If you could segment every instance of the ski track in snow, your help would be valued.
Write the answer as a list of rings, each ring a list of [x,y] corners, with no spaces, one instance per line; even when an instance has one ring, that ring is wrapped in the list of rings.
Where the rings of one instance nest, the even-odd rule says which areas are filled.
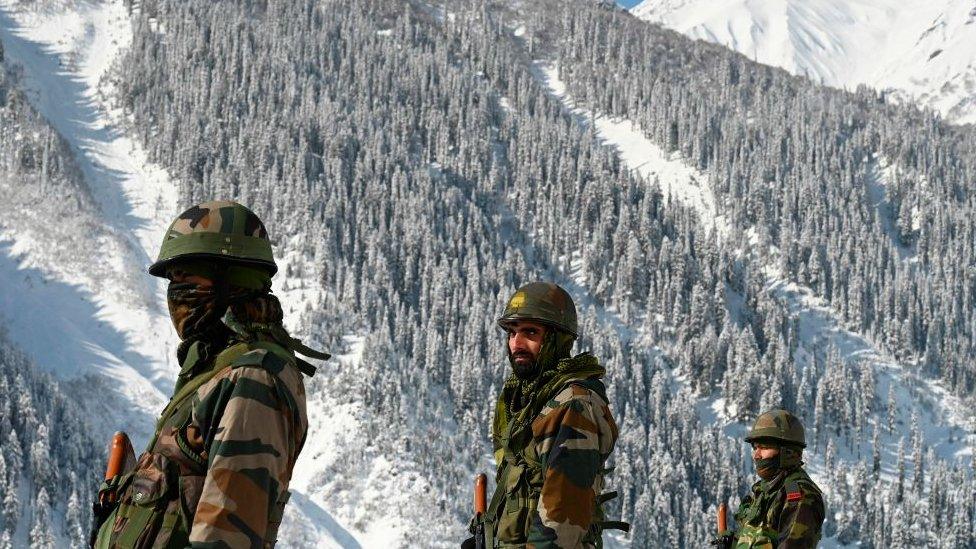
[[[829,345],[837,347],[845,361],[865,361],[874,369],[879,410],[875,417],[880,421],[887,403],[888,389],[893,386],[898,410],[897,425],[893,434],[881,433],[880,440],[883,446],[882,475],[893,476],[899,438],[905,437],[907,453],[911,454],[909,424],[913,411],[918,411],[919,427],[926,449],[932,448],[940,458],[961,459],[971,455],[976,442],[976,417],[970,412],[938,382],[921,378],[879,350],[873,342],[844,328],[834,312],[809,289],[786,281],[769,258],[779,254],[775,248],[764,249],[752,239],[745,253],[766,256],[768,288],[800,320],[801,346],[807,353],[823,350]],[[644,136],[636,125],[627,120],[615,120],[577,106],[559,77],[557,67],[545,61],[535,61],[533,68],[537,76],[553,95],[583,124],[593,123],[598,134],[607,144],[617,149],[624,164],[649,180],[658,175],[662,191],[697,211],[703,223],[708,223],[721,239],[729,240],[732,230],[707,186],[707,175],[689,166],[678,155],[668,155]],[[700,399],[695,406],[702,421],[711,424],[724,424],[723,433],[736,439],[744,436],[746,426],[731,422],[725,415],[723,400],[714,396]],[[852,449],[840,443],[836,448],[838,458],[851,461],[871,454],[871,432]],[[868,193],[879,210],[884,208],[884,188],[891,168],[882,164]],[[822,450],[807,457],[810,473],[828,492]],[[571,258],[560,258],[562,263],[570,264],[571,277],[585,292],[585,283],[574,266],[580,261],[577,253]],[[903,259],[911,259],[911,250],[899,249]],[[836,546],[835,540],[824,540],[825,546]],[[682,375],[674,379],[682,384]]]

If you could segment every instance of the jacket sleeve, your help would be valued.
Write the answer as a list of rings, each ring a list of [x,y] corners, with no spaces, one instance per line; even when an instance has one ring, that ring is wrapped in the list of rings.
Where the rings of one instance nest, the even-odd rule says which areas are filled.
[[[793,490],[787,489],[787,498],[780,516],[779,549],[812,549],[816,547],[821,535],[821,527],[825,517],[825,511],[822,497],[817,491],[799,483],[798,487]]]
[[[190,533],[191,546],[195,548],[262,547],[271,520],[272,510],[289,481],[295,453],[294,427],[290,409],[271,373],[260,367],[236,367],[230,376],[221,380],[201,400],[194,410],[194,416],[200,418],[207,449],[208,469]]]
[[[543,417],[533,424],[533,434],[539,445],[539,455],[545,467],[544,483],[527,539],[528,547],[538,549],[566,549],[578,547],[591,525],[597,496],[602,487],[602,467],[616,440],[617,431],[609,409],[585,388],[572,386],[556,397],[556,405]]]

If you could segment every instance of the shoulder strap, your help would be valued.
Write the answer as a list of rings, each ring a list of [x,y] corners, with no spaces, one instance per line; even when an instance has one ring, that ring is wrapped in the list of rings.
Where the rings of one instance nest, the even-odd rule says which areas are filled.
[[[155,444],[162,428],[174,413],[180,408],[183,403],[203,385],[212,379],[248,350],[246,343],[238,343],[227,348],[215,357],[213,367],[186,382],[172,398],[162,412],[157,422],[154,436],[147,447],[147,451],[151,451]]]
[[[296,356],[294,350],[290,347],[286,347],[275,342],[260,340],[262,341],[256,341],[251,344],[253,348],[263,348],[296,367],[301,372],[307,376],[312,377],[316,371],[316,367]],[[327,360],[331,355],[323,353],[315,355],[311,354],[306,354],[306,356]],[[304,348],[312,353],[317,353],[305,347]],[[301,342],[293,339],[293,342]]]
[[[602,398],[603,402],[608,402],[609,400],[606,393],[606,387],[602,380],[595,378],[587,378],[583,379],[570,380],[569,385],[576,385],[592,391]]]
[[[822,496],[822,492],[818,487],[801,467],[788,475],[784,484],[786,493],[807,491],[815,493]]]

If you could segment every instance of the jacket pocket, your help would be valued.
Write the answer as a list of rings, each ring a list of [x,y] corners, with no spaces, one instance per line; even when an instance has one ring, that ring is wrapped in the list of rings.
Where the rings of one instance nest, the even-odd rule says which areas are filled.
[[[205,480],[205,476],[201,475],[187,475],[179,477],[180,505],[180,509],[187,531],[191,530],[197,506],[199,502]]]
[[[131,478],[116,514],[112,538],[112,547],[145,548],[164,545],[170,537],[163,530],[165,516],[171,499],[172,485],[170,481],[169,462],[164,456],[157,454],[144,454]]]
[[[528,497],[529,493],[528,484],[524,476],[524,466],[509,466],[507,471],[506,490],[504,508],[498,519],[496,534],[498,541],[504,543],[524,543],[527,538],[530,518],[529,513]]]

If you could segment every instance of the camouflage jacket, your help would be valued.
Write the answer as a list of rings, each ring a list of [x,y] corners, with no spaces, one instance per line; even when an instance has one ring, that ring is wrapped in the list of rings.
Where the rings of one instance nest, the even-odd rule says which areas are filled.
[[[816,547],[821,535],[821,527],[825,517],[825,510],[821,491],[800,466],[790,471],[785,471],[770,480],[756,482],[743,500],[735,515],[738,528],[734,545],[736,549],[758,548],[769,549],[806,549]]]
[[[157,425],[157,435],[139,460],[135,471],[120,481],[120,504],[100,530],[96,547],[184,547],[205,548],[272,547],[289,494],[287,490],[296,459],[305,441],[307,426],[304,381],[291,352],[270,341],[234,342],[208,364],[192,365],[194,354],[192,347],[182,371],[192,370],[192,376],[183,378]]]
[[[604,482],[604,463],[612,451],[618,435],[618,430],[609,408],[602,382],[594,378],[586,378],[585,370],[560,376],[552,382],[541,409],[523,433],[513,432],[511,424],[493,437],[498,470],[496,491],[489,512],[489,543],[495,547],[520,547],[556,549],[602,547],[601,530],[603,518],[601,492]],[[568,361],[592,361],[602,375],[603,370],[591,355],[581,355]]]

